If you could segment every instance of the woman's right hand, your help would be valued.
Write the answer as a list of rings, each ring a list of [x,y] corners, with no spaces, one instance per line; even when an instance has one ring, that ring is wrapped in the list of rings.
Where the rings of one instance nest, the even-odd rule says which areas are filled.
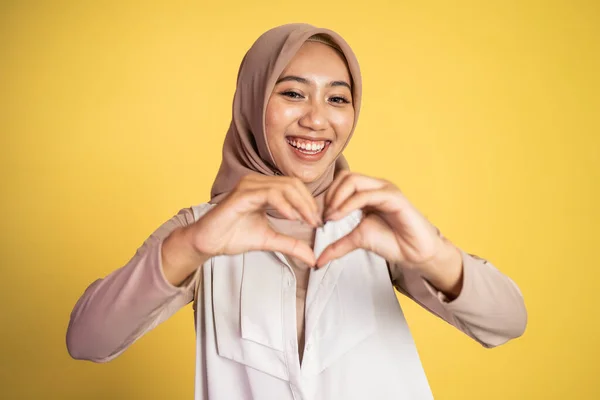
[[[266,209],[274,209],[289,220],[302,220],[315,227],[322,224],[316,201],[306,187],[299,179],[279,176],[272,177],[252,174],[244,177],[230,194],[195,223],[189,226],[187,234],[198,252],[209,257],[220,255],[233,255],[251,251],[277,251],[299,259],[311,266],[315,266],[316,260],[313,250],[304,242],[277,232],[270,226],[266,214]]]

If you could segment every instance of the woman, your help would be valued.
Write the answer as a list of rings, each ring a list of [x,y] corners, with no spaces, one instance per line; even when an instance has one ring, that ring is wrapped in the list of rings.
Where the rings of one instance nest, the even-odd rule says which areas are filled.
[[[433,398],[393,286],[488,348],[522,335],[526,324],[526,312],[518,287],[489,263],[457,248],[418,212],[391,182],[351,173],[342,154],[355,129],[361,102],[361,79],[358,63],[348,44],[335,32],[299,23],[278,27],[263,34],[246,54],[240,69],[234,102],[232,123],[225,139],[222,164],[212,188],[211,201],[180,212],[151,235],[127,265],[90,285],[73,310],[67,336],[68,350],[74,358],[105,362],[117,357],[137,339],[193,300],[197,334],[196,399],[428,399]]]

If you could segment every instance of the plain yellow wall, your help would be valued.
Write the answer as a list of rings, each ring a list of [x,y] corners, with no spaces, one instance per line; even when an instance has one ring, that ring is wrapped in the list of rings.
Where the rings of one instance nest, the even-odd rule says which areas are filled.
[[[191,307],[187,307],[108,365],[70,360],[63,342],[70,311],[87,285],[124,264],[152,231],[181,208],[206,201],[220,160],[221,145],[229,122],[236,72],[245,52],[260,33],[279,24],[302,21],[338,30],[355,49],[364,71],[364,107],[357,131],[346,153],[354,171],[392,179],[424,213],[463,249],[488,258],[521,286],[528,307],[530,324],[524,337],[493,350],[486,349],[406,299],[402,300],[436,399],[598,399],[598,317],[600,166],[600,3],[593,1],[387,1],[347,2],[308,0],[296,2],[255,1],[219,2],[3,1],[0,9],[1,249],[0,312],[1,330],[0,398],[12,399],[191,399],[194,381],[194,332]]]

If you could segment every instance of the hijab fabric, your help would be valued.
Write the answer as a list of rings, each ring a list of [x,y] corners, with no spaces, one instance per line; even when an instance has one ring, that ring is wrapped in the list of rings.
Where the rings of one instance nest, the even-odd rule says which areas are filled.
[[[359,113],[361,101],[362,83],[359,65],[355,55],[345,40],[335,32],[328,29],[319,28],[308,24],[288,24],[271,29],[259,37],[243,58],[238,74],[236,90],[233,103],[232,120],[223,145],[222,162],[211,190],[211,203],[218,203],[232,191],[242,177],[254,173],[270,176],[282,175],[275,163],[267,143],[265,131],[265,114],[268,102],[276,82],[282,72],[303,44],[316,34],[327,39],[313,39],[338,49],[345,58],[351,76],[354,113],[354,124],[344,148],[346,147],[355,129]],[[350,168],[341,154],[317,181],[307,184],[308,189],[317,200],[321,200],[337,173],[342,170]]]

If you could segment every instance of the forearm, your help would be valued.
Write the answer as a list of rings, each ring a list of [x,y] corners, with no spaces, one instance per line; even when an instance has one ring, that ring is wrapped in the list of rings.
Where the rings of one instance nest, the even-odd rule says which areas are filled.
[[[174,286],[179,286],[193,274],[199,266],[202,265],[211,257],[196,250],[194,244],[194,237],[193,226],[175,229],[164,241],[162,247],[162,267],[164,275],[167,281]]]
[[[188,288],[178,288],[171,285],[164,278],[160,265],[160,242],[137,254],[128,264],[104,278],[96,281],[88,287],[75,306],[72,312],[67,333],[67,348],[73,358],[104,362],[114,358],[141,336],[167,318],[180,308],[191,301],[194,292]]]
[[[143,244],[126,265],[90,285],[77,302],[71,314],[66,338],[68,351],[73,358],[104,362],[116,357],[138,338],[174,313],[192,300],[194,280],[190,279],[182,286],[183,280],[178,281],[179,285],[173,285],[167,279],[164,273],[162,263],[162,243],[174,230],[194,223],[194,218],[191,210],[184,209],[157,229]]]
[[[461,252],[463,259],[463,285],[460,295],[453,300],[446,303],[446,307],[463,326],[464,330],[487,347],[493,347],[520,336],[524,333],[527,323],[527,312],[523,297],[517,285],[507,276],[486,260]]]
[[[450,273],[450,280],[442,275],[431,274],[429,279],[415,268],[408,269],[398,264],[390,264],[390,271],[395,285],[399,291],[411,298],[422,306],[475,339],[488,348],[496,346],[523,334],[527,323],[527,313],[522,294],[515,283],[486,260],[468,254],[458,248],[461,261],[460,291],[457,296],[450,297],[430,280],[436,281],[438,276],[437,285],[444,286],[444,282],[450,282],[449,286],[456,282]],[[439,264],[455,266],[455,264]],[[451,290],[447,291],[457,293]]]
[[[461,254],[459,249],[448,240],[443,237],[443,246],[440,252],[438,252],[434,258],[428,262],[420,265],[416,267],[423,278],[427,280],[430,284],[443,293],[449,300],[453,300],[460,295],[463,285],[463,263]]]

